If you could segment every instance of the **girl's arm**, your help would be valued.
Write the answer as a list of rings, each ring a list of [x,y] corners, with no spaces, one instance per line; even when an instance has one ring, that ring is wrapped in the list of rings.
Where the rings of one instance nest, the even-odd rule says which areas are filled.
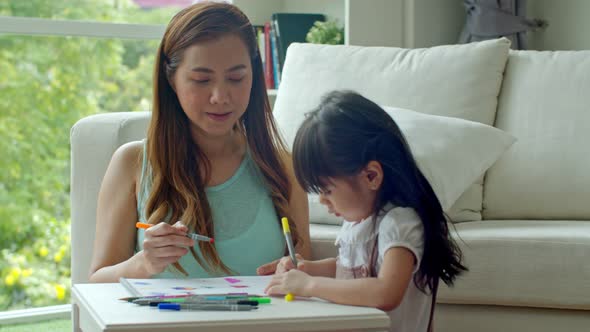
[[[305,272],[311,276],[322,277],[334,278],[336,270],[336,258],[327,258],[322,260],[312,261],[303,261],[298,264],[298,269]]]
[[[296,254],[298,264],[297,269],[306,273],[312,276],[317,276],[334,278],[336,270],[336,258],[328,258],[320,260],[314,261],[309,260],[305,260],[298,254]],[[275,274],[279,274],[284,273],[295,268],[290,256],[286,256],[281,258],[277,266]]]
[[[323,277],[313,277],[299,270],[292,270],[287,273],[275,276],[267,288],[267,294],[279,294],[292,293],[299,296],[318,297],[335,303],[351,305],[374,307],[385,311],[389,311],[395,308],[401,303],[408,285],[412,278],[412,274],[416,260],[412,252],[406,248],[396,247],[388,250],[385,254],[382,266],[377,278],[366,278],[346,280],[341,280]]]

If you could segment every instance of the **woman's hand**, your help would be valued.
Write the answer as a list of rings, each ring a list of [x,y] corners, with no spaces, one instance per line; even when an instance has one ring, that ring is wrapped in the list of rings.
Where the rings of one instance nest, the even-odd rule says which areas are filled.
[[[186,247],[192,247],[194,244],[194,240],[186,236],[188,228],[179,221],[172,225],[162,222],[145,230],[145,237],[143,243],[143,249],[139,254],[141,255],[144,267],[150,276],[156,274],[163,272],[168,265],[176,262],[190,250]]]
[[[310,297],[311,290],[310,290],[313,277],[302,271],[295,269],[293,269],[285,273],[279,274],[275,274],[265,289],[265,293],[269,295],[278,295],[290,293],[296,296]]]

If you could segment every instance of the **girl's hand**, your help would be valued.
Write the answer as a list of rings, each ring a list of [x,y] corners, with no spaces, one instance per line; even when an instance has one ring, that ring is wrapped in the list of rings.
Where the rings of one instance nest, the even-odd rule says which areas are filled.
[[[190,250],[186,247],[194,247],[194,240],[186,236],[188,228],[179,221],[172,225],[162,222],[145,230],[145,237],[143,243],[143,250],[139,253],[142,258],[142,262],[143,266],[150,276],[156,274],[163,272],[168,265],[176,262]]]
[[[293,269],[285,273],[279,274],[275,274],[265,289],[265,293],[269,295],[278,295],[290,293],[296,296],[300,296],[309,297],[312,279],[313,278],[306,273],[297,269]]]
[[[275,274],[281,274],[289,271],[293,269],[298,269],[307,272],[305,269],[305,261],[301,255],[297,254],[296,253],[296,258],[298,263],[298,267],[295,267],[292,260],[290,256],[286,256],[281,258],[276,268]]]
[[[293,269],[293,265],[289,255],[278,259],[271,262],[258,267],[256,271],[257,275],[268,275],[276,273],[283,273],[289,270]],[[302,255],[296,254],[296,257],[298,261],[298,266],[301,266],[303,259]]]

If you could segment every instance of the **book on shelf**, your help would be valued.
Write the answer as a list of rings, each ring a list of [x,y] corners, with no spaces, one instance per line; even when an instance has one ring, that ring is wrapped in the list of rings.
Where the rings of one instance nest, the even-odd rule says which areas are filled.
[[[266,58],[265,57],[265,38],[264,25],[253,25],[254,30],[257,42],[258,43],[259,55],[261,59],[262,64],[262,68],[264,68]]]
[[[265,81],[267,89],[274,89],[275,87],[274,82],[273,63],[271,47],[270,40],[270,31],[271,29],[270,22],[266,22],[264,26],[264,44],[265,60],[264,67]]]
[[[316,21],[325,21],[326,19],[325,15],[321,14],[301,13],[274,13],[271,17],[271,25],[274,30],[275,28],[276,44],[278,55],[279,72],[281,72],[285,61],[286,52],[289,45],[294,42],[306,42],[306,38],[307,34]]]
[[[276,26],[274,21],[270,21],[270,32],[269,36],[271,49],[272,65],[273,74],[274,88],[278,89],[281,77],[281,64],[279,58],[278,41],[278,37],[276,33]]]

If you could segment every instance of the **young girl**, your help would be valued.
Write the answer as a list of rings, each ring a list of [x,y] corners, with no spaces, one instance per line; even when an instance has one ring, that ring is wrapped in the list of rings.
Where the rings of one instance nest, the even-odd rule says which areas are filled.
[[[345,219],[336,241],[339,248],[339,257],[315,261],[299,260],[296,270],[288,256],[282,259],[272,280],[266,288],[267,294],[287,294],[320,298],[342,304],[376,307],[388,312],[391,320],[391,331],[426,331],[430,329],[435,296],[439,279],[451,286],[456,276],[467,269],[461,263],[461,252],[449,235],[446,218],[432,188],[417,166],[405,138],[392,118],[378,105],[353,92],[337,91],[325,96],[318,108],[310,113],[298,131],[293,145],[293,157],[296,177],[306,191],[320,194],[320,202],[332,213]]]

